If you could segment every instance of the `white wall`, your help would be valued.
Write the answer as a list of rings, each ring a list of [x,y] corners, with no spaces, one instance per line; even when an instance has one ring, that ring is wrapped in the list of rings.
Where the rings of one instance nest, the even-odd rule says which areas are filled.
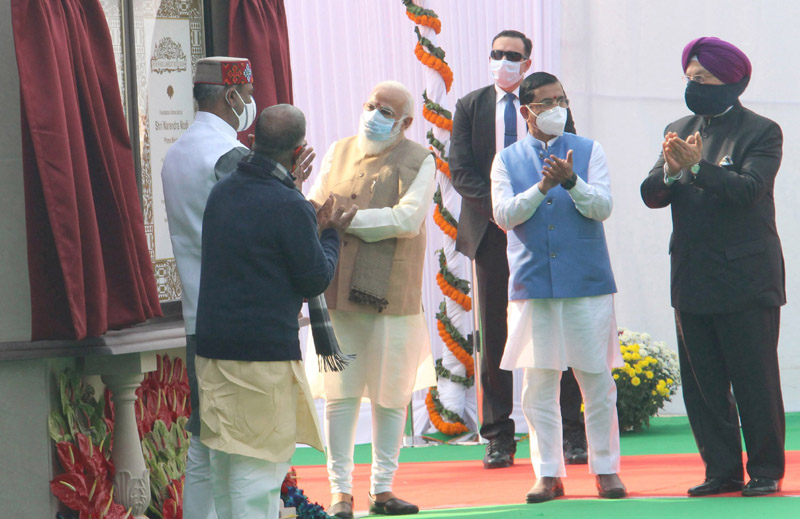
[[[3,2],[0,6],[0,69],[3,73],[0,77],[0,105],[3,109],[3,116],[0,120],[0,342],[29,340],[31,335],[30,291],[28,277],[23,178],[21,141],[19,83],[12,31],[10,2]]]
[[[562,2],[561,65],[560,76],[573,107],[579,133],[599,141],[604,146],[611,167],[615,210],[606,227],[611,256],[619,290],[616,300],[618,324],[646,332],[676,348],[672,309],[669,305],[669,260],[667,248],[671,228],[670,209],[652,210],[643,206],[638,187],[657,159],[665,124],[690,113],[683,102],[681,52],[685,44],[699,36],[716,36],[736,44],[747,54],[753,65],[752,81],[741,99],[745,106],[780,123],[784,133],[783,163],[775,187],[778,226],[786,260],[788,304],[783,308],[780,347],[781,377],[787,411],[800,411],[800,326],[798,300],[800,292],[800,244],[798,237],[800,182],[797,178],[797,165],[800,160],[800,103],[796,20],[800,17],[800,3],[777,0],[752,1],[678,0],[667,2],[625,0],[571,0]],[[683,412],[681,398],[677,398],[667,411]]]

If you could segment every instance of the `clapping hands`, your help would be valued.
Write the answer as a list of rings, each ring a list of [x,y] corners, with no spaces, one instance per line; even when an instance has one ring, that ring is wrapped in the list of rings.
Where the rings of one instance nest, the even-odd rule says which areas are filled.
[[[697,163],[702,159],[702,139],[698,131],[689,136],[685,141],[679,138],[676,132],[668,132],[662,145],[663,154],[667,167],[667,172],[669,176],[676,176],[683,170],[688,168]]]

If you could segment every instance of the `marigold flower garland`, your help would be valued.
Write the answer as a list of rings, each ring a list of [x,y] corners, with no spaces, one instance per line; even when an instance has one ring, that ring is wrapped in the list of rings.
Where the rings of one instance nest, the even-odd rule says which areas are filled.
[[[470,344],[452,324],[447,314],[446,304],[443,300],[440,304],[439,312],[436,315],[438,332],[447,347],[460,362],[465,365],[468,377],[474,376],[474,360],[472,357],[472,349]]]
[[[439,249],[439,260],[440,270],[436,277],[437,283],[444,294],[457,303],[466,311],[470,311],[472,307],[471,299],[468,295],[470,289],[467,281],[456,278],[447,268],[446,257],[443,249]]]
[[[435,206],[433,218],[438,227],[455,242],[457,235],[457,222],[444,206],[440,189],[437,185],[437,189],[434,195],[434,202]]]
[[[453,73],[448,64],[444,61],[445,53],[441,48],[433,45],[431,41],[421,35],[418,27],[414,27],[417,35],[418,39],[414,52],[418,60],[428,67],[438,72],[444,82],[446,92],[449,92],[453,81]]]
[[[430,39],[423,37],[419,27],[414,28],[418,40],[414,52],[419,61],[439,74],[425,74],[428,87],[434,92],[435,100],[428,97],[427,90],[423,91],[423,116],[434,126],[427,133],[427,138],[436,160],[436,168],[445,176],[440,178],[434,198],[435,206],[433,218],[437,225],[449,239],[445,239],[445,258],[456,259],[455,242],[457,235],[457,221],[447,209],[443,201],[442,186],[448,190],[452,187],[444,177],[450,180],[451,174],[446,153],[446,143],[453,128],[452,113],[441,105],[447,102],[446,95],[453,83],[453,73],[445,61],[445,52],[435,45],[435,35],[440,32],[441,24],[436,13],[417,5],[411,0],[402,0],[409,19],[424,27],[423,31]],[[441,337],[448,349],[443,357],[437,360],[437,376],[455,383],[446,385],[448,391],[458,391],[457,386],[462,386],[464,391],[474,384],[474,366],[470,346],[447,315],[447,302],[442,302],[437,317],[437,326]],[[456,324],[461,322],[463,308],[471,306],[471,299],[466,295],[470,287],[440,263],[440,271],[437,275],[437,281],[444,295],[452,301],[450,307]],[[441,403],[436,389],[432,388],[426,398],[430,418],[437,430],[449,435],[465,433],[468,429],[458,412],[448,409]],[[458,396],[454,393],[446,400],[457,406]],[[463,364],[463,373],[457,363]],[[456,369],[458,374],[449,370]]]
[[[451,113],[429,99],[425,90],[423,96],[424,103],[423,106],[423,116],[430,122],[439,128],[451,132],[453,125]]]
[[[439,431],[451,436],[468,432],[467,426],[459,416],[446,410],[442,405],[438,398],[438,392],[435,387],[431,387],[426,397],[426,405],[432,422]],[[443,415],[448,418],[449,422],[444,420]]]
[[[441,357],[435,361],[435,371],[438,377],[450,379],[453,382],[458,383],[466,387],[472,387],[474,384],[474,377],[463,377],[455,374],[451,372],[451,371],[444,367]]]
[[[423,8],[414,4],[412,0],[402,0],[404,5],[406,6],[406,13],[409,19],[413,21],[416,24],[431,28],[437,34],[439,34],[441,30],[441,23],[437,15],[434,11]]]

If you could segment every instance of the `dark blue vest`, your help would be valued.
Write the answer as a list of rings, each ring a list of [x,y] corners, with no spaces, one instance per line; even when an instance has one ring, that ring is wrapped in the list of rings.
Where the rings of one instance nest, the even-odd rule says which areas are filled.
[[[602,222],[584,217],[576,208],[573,200],[564,188],[557,186],[549,191],[530,219],[508,232],[509,300],[583,297],[615,293],[616,287],[610,261]],[[592,140],[566,133],[544,150],[542,143],[529,134],[522,140],[499,152],[507,170],[515,195],[524,192],[540,181],[543,159],[553,154],[564,159],[569,149],[573,149],[573,171],[586,182],[593,144]]]

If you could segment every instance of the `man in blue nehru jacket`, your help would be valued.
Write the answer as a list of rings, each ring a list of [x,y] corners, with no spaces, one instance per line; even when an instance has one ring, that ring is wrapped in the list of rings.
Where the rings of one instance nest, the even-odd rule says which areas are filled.
[[[559,404],[559,389],[562,372],[571,366],[584,398],[589,470],[595,474],[599,496],[606,498],[623,498],[627,491],[617,474],[620,462],[616,388],[611,372],[612,365],[621,365],[617,336],[613,296],[616,290],[602,223],[611,214],[612,202],[608,170],[602,146],[588,139],[564,132],[569,102],[557,77],[542,71],[525,78],[520,87],[520,113],[527,122],[529,134],[496,155],[491,169],[493,216],[498,225],[508,232],[509,293],[508,316],[509,333],[501,365],[503,369],[525,368],[522,406],[531,434],[531,459],[537,480],[526,496],[527,503],[540,503],[564,495],[562,480],[566,475],[562,444],[562,426]]]

